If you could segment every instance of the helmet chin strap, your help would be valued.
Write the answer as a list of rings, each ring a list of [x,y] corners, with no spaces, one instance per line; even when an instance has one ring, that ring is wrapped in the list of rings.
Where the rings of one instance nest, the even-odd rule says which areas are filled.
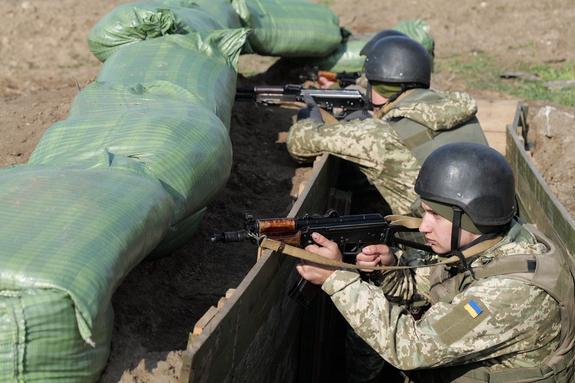
[[[473,276],[473,272],[470,268],[460,248],[460,241],[461,221],[463,212],[462,209],[456,206],[452,206],[453,213],[452,220],[451,245],[451,254],[458,257],[462,265],[465,270],[469,270]]]
[[[451,249],[450,254],[458,257],[464,270],[468,270],[473,278],[475,279],[474,273],[463,252],[467,249],[481,242],[495,238],[499,236],[502,230],[489,233],[484,233],[469,243],[463,246],[460,246],[461,221],[463,213],[462,209],[456,206],[452,206],[453,212],[451,240]]]

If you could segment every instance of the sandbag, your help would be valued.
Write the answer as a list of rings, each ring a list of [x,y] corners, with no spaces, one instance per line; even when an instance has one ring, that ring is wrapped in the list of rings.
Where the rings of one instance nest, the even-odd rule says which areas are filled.
[[[60,382],[78,383],[95,381],[105,366],[109,350],[112,328],[111,296],[121,281],[163,238],[173,218],[173,200],[158,181],[143,175],[137,167],[131,168],[128,161],[122,164],[123,168],[91,169],[37,167],[26,165],[0,170],[0,215],[3,221],[0,229],[0,382]]]
[[[103,17],[90,31],[88,35],[88,44],[91,51],[99,60],[104,61],[118,49],[127,44],[172,34],[187,34],[193,32],[207,32],[219,29],[235,29],[241,27],[241,23],[230,2],[226,0],[212,0],[208,1],[190,0],[153,0],[141,2],[124,4],[117,7]]]
[[[169,82],[156,81],[143,86],[128,87],[97,82],[86,87],[74,100],[69,117],[55,124],[48,129],[32,154],[28,163],[38,165],[65,166],[76,164],[91,168],[107,167],[119,158],[126,158],[140,166],[144,174],[160,181],[175,202],[175,223],[205,206],[224,185],[230,173],[232,160],[232,147],[227,129],[218,117],[187,91]]]
[[[172,254],[175,251],[190,243],[191,237],[198,229],[207,210],[207,208],[203,208],[182,220],[171,226],[170,229],[166,235],[158,245],[147,257],[147,259],[153,259],[158,258]]]
[[[192,8],[200,8],[209,14],[213,19],[217,21],[226,28],[233,29],[237,29],[243,27],[240,18],[232,4],[233,1],[244,1],[242,0],[153,0],[168,6],[178,6]]]
[[[396,25],[393,29],[401,32],[418,42],[427,50],[430,55],[434,58],[435,54],[434,50],[435,46],[435,42],[433,38],[430,33],[430,29],[428,24],[424,21],[419,19],[413,20],[406,20],[402,21]]]
[[[99,82],[132,87],[139,85],[146,87],[152,82],[156,83],[160,81],[172,83],[186,91],[211,110],[229,127],[234,98],[236,90],[237,74],[236,70],[240,52],[248,30],[240,29],[238,30],[222,30],[204,34],[194,33],[186,35],[171,35],[126,46],[108,59],[104,64],[97,78]]]
[[[324,57],[338,48],[342,40],[338,16],[328,8],[322,5],[304,0],[235,0],[233,4],[241,18],[244,26],[252,30],[248,39],[250,45],[254,52],[263,55],[290,57]]]

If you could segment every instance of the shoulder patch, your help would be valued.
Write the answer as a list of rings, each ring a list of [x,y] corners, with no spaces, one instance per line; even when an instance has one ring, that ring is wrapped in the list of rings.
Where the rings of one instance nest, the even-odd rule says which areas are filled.
[[[435,322],[432,326],[437,333],[442,342],[449,345],[462,338],[488,317],[490,316],[490,313],[483,303],[477,298],[471,298],[453,306],[451,311],[443,317]]]
[[[475,318],[483,312],[481,308],[474,300],[470,300],[464,307],[465,309],[469,314],[472,318]]]

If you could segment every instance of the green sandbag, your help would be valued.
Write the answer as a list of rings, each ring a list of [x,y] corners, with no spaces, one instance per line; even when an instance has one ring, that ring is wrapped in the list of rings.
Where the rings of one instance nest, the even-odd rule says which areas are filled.
[[[181,221],[171,226],[167,234],[153,251],[147,257],[147,259],[151,259],[158,258],[172,254],[175,251],[190,243],[190,238],[198,229],[206,212],[207,208],[203,208]]]
[[[405,34],[416,41],[420,43],[430,54],[434,59],[435,55],[434,49],[435,47],[435,42],[433,38],[430,33],[430,29],[428,24],[422,20],[418,19],[413,20],[405,20],[396,25],[394,29]]]
[[[97,77],[97,81],[130,87],[140,84],[146,87],[151,83],[160,81],[169,82],[185,90],[200,100],[204,106],[215,112],[228,128],[236,90],[237,74],[236,70],[240,52],[246,37],[247,29],[215,31],[207,35],[193,33],[188,35],[171,35],[126,46],[108,59]]]
[[[365,56],[360,56],[359,53],[369,39],[350,39],[340,45],[336,51],[328,56],[320,59],[310,59],[296,60],[296,63],[317,67],[320,70],[331,71],[340,73],[343,72],[358,72],[362,71],[365,60]]]
[[[26,382],[83,383],[96,381],[106,364],[109,353],[113,327],[113,314],[111,305],[107,306],[95,320],[91,338],[93,345],[87,344],[79,333],[74,303],[65,291],[47,288],[32,288],[28,289],[18,289],[0,290],[0,382]]]
[[[169,7],[178,6],[192,8],[200,8],[208,13],[213,19],[217,21],[226,28],[233,29],[241,28],[242,24],[239,16],[232,5],[232,0],[154,0]]]
[[[245,26],[253,31],[249,36],[248,40],[252,49],[258,54],[263,55],[290,57],[324,57],[337,49],[342,40],[338,17],[328,8],[322,5],[303,0],[240,0],[234,1],[234,5]]]
[[[296,64],[316,67],[321,70],[336,72],[361,72],[365,61],[365,57],[360,55],[360,51],[365,45],[375,34],[370,34],[365,36],[352,36],[341,44],[336,51],[326,57],[318,58],[310,58],[292,59]],[[434,40],[429,31],[429,27],[424,21],[416,19],[403,21],[393,28],[407,35],[424,46],[433,59],[434,57]]]
[[[117,7],[102,18],[90,31],[88,35],[88,44],[91,51],[99,60],[104,61],[117,50],[124,45],[144,40],[172,34],[187,34],[193,32],[208,32],[213,30],[240,27],[239,19],[236,14],[235,23],[229,13],[234,11],[230,4],[223,0],[213,0],[214,4],[210,5],[209,9],[205,9],[193,1],[158,0],[124,4]],[[221,6],[220,11],[215,13],[214,5]]]
[[[88,170],[22,166],[0,170],[0,266],[0,382],[38,382],[79,383],[95,381],[105,366],[109,350],[112,328],[111,296],[126,274],[147,255],[165,235],[173,216],[173,201],[160,182],[141,175],[138,167],[130,167],[130,159],[125,159],[122,166]]]
[[[232,146],[227,129],[218,117],[188,92],[171,83],[158,81],[145,87],[140,85],[133,88],[96,82],[85,88],[75,99],[68,118],[51,126],[46,132],[32,154],[28,163],[56,166],[79,164],[93,168],[105,167],[117,157],[128,158],[140,164],[145,174],[161,181],[176,203],[175,217],[176,222],[204,207],[224,185],[230,173],[232,161]]]

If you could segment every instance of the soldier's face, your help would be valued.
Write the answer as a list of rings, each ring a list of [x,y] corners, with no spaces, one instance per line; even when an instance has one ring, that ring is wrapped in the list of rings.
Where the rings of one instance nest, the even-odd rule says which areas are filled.
[[[419,229],[420,232],[424,233],[427,245],[429,245],[436,254],[445,254],[451,251],[451,240],[452,222],[440,215],[429,206],[423,202],[421,204],[424,214]],[[461,228],[460,233],[460,246],[463,246],[469,243],[479,236]]]

